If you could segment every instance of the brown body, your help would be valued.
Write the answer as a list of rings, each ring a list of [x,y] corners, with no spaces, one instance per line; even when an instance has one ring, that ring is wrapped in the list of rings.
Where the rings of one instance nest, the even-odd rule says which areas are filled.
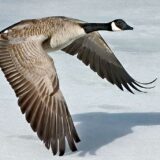
[[[3,33],[2,35],[6,37],[10,40],[14,40],[17,39],[17,41],[25,39],[23,40],[25,40],[28,38],[32,38],[43,35],[46,39],[46,41],[43,41],[44,49],[47,49],[52,48],[52,50],[57,50],[61,49],[70,44],[75,40],[85,35],[85,33],[83,29],[79,26],[79,23],[84,23],[81,21],[74,21],[74,20],[63,17],[47,17],[49,18],[36,19],[28,20],[24,20],[12,26],[7,29],[7,33]]]

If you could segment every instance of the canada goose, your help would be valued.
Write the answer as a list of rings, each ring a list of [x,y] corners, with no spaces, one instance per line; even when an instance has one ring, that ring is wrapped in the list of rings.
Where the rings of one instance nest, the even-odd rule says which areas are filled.
[[[68,110],[67,105],[60,89],[57,73],[52,58],[48,56],[47,51],[53,51],[61,49],[71,55],[75,55],[93,70],[102,78],[106,78],[110,82],[118,86],[122,91],[124,86],[129,92],[133,93],[131,88],[141,92],[141,90],[137,87],[144,88],[153,88],[144,86],[153,83],[154,81],[147,83],[141,83],[136,81],[129,75],[115,56],[112,51],[97,31],[102,30],[113,31],[130,30],[134,29],[120,19],[118,19],[108,23],[88,23],[75,19],[64,17],[46,17],[48,18],[24,20],[17,23],[5,29],[0,32],[0,66],[7,79],[14,90],[16,95],[18,98],[18,103],[23,114],[25,113],[26,119],[30,124],[34,132],[37,132],[38,137],[43,141],[48,149],[51,148],[54,155],[58,152],[61,157],[65,152],[65,137],[67,140],[70,148],[73,152],[77,150],[75,143],[80,141],[79,137],[74,126],[71,116]]]

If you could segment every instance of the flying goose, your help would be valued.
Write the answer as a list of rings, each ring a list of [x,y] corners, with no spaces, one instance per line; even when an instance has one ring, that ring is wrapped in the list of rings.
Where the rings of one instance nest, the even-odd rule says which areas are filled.
[[[47,17],[47,18],[24,20],[12,25],[0,32],[0,66],[6,78],[14,90],[16,95],[18,98],[18,104],[23,114],[25,113],[26,119],[30,124],[33,131],[37,132],[38,137],[42,140],[47,148],[51,148],[54,155],[58,152],[61,157],[65,152],[65,139],[67,139],[70,148],[73,152],[77,150],[75,143],[79,142],[80,140],[75,128],[65,100],[59,86],[59,82],[53,60],[47,53],[49,51],[62,50],[71,55],[76,55],[85,65],[89,65],[92,70],[96,72],[101,78],[106,79],[111,83],[117,85],[122,91],[125,87],[129,92],[133,93],[132,89],[134,89],[141,92],[140,88],[153,88],[144,86],[154,82],[154,81],[147,83],[141,83],[132,78],[123,67],[105,41],[97,31],[100,30],[114,31],[133,30],[126,22],[121,19],[117,19],[108,23],[88,23],[80,20],[64,17]]]

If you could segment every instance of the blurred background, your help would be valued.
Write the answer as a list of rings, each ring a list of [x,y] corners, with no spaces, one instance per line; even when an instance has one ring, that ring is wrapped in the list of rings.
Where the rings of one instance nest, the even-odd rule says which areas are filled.
[[[103,80],[76,58],[59,51],[50,54],[54,60],[60,80],[61,89],[68,103],[69,109],[72,114],[82,142],[78,144],[79,151],[75,153],[71,153],[67,147],[67,154],[60,159],[84,159],[135,160],[157,160],[160,156],[159,148],[160,144],[160,103],[159,99],[160,95],[160,66],[160,11],[160,4],[159,0],[139,0],[135,1],[129,0],[98,0],[89,1],[85,0],[32,0],[28,1],[24,0],[0,0],[0,30],[21,20],[38,18],[52,16],[65,16],[75,18],[89,22],[108,22],[118,18],[124,19],[130,25],[134,27],[134,31],[116,32],[100,32],[103,37],[112,49],[117,57],[128,71],[136,80],[144,82],[150,81],[157,77],[156,87],[145,94],[136,92],[134,96],[126,91],[122,92],[116,87]],[[52,157],[52,153],[46,150],[44,146],[38,139],[35,133],[32,132],[24,117],[20,112],[15,95],[13,91],[4,77],[2,71],[0,74],[0,129],[0,159],[10,160],[15,159],[28,160],[26,159],[42,160],[47,159],[47,160],[60,158],[58,157]]]

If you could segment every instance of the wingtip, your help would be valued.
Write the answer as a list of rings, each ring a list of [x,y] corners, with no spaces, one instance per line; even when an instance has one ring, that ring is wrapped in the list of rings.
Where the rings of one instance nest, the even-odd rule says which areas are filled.
[[[156,77],[155,79],[149,82],[146,83],[143,83],[135,80],[133,80],[132,83],[129,84],[136,90],[143,93],[148,93],[147,91],[143,91],[139,89],[139,88],[142,88],[142,89],[152,89],[152,88],[155,88],[156,86],[147,86],[154,83],[157,79]],[[139,87],[138,89],[137,87]],[[136,86],[138,86],[136,87]]]
[[[136,82],[143,85],[148,85],[154,83],[156,81],[157,81],[158,78],[156,77],[155,79],[149,82],[145,83],[140,82],[138,81],[134,81]]]
[[[60,157],[64,155],[65,151],[60,151],[59,154]]]

